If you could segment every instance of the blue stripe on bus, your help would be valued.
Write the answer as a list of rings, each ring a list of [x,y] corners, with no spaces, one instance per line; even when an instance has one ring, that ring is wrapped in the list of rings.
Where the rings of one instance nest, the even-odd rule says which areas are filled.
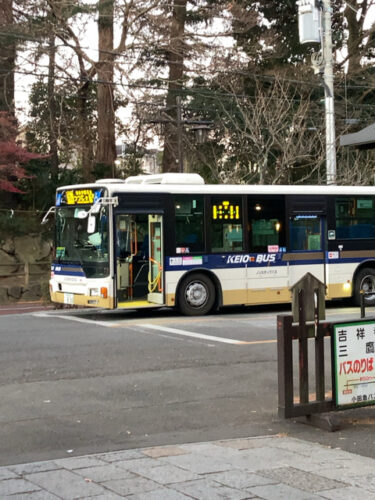
[[[311,265],[352,263],[359,263],[368,260],[368,257],[348,258],[340,258],[328,259],[328,252],[326,252],[326,260],[322,259],[282,260],[284,253],[272,254],[249,254],[205,255],[199,256],[186,254],[179,256],[167,257],[165,261],[165,267],[166,271],[179,271],[191,268],[226,269],[252,267],[256,268],[265,267],[275,267]],[[293,254],[298,256],[298,253]]]
[[[282,260],[283,253],[275,254],[224,254],[201,255],[201,256],[186,254],[165,258],[165,271],[181,271],[193,268],[222,269],[230,269],[250,267],[258,268],[269,267],[299,266],[302,265],[319,265],[324,263],[324,259]],[[53,263],[50,270],[56,275],[85,277],[85,273],[80,265],[68,264],[61,264]],[[348,258],[340,258],[328,259],[328,251],[326,262],[328,264],[359,263],[368,260],[368,257]]]
[[[217,254],[197,256],[195,255],[185,254],[166,258],[166,270],[169,271],[173,270],[178,271],[185,270],[192,267],[198,267],[213,269],[218,269],[254,267],[287,266],[288,262],[282,260],[283,253],[279,253],[275,254]],[[322,263],[323,259],[312,261],[318,263]],[[308,261],[298,261],[301,263],[305,263]]]
[[[51,268],[51,272],[52,272],[56,275],[72,276],[76,276],[85,277],[85,274],[81,266],[77,265],[63,264],[52,264]]]

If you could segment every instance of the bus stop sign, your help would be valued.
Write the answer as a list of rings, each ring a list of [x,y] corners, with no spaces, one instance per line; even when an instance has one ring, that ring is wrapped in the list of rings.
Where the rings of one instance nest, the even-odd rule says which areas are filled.
[[[352,406],[354,407],[371,405],[375,404],[375,321],[359,321],[352,323],[333,325],[334,363],[335,397],[337,407],[343,408]]]

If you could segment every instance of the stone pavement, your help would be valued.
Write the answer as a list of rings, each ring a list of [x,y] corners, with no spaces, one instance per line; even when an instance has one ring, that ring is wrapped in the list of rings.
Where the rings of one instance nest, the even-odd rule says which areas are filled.
[[[210,500],[220,499],[241,500],[253,498],[299,500],[306,499],[375,500],[375,463],[374,459],[281,435],[159,447],[105,453],[40,462],[0,467],[0,499],[19,500],[48,500],[67,499],[115,500],[125,498],[135,500],[185,500],[189,499]]]

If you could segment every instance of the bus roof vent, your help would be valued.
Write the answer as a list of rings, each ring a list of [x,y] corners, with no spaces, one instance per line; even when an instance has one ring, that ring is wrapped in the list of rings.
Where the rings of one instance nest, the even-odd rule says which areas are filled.
[[[199,174],[193,173],[162,173],[164,174],[144,175],[134,176],[128,177],[125,181],[125,183],[134,184],[170,184],[174,185],[189,184],[187,185],[196,184],[204,184],[204,180]]]
[[[108,178],[104,179],[100,179],[95,181],[95,183],[100,184],[114,184],[123,183],[125,182],[124,179]]]

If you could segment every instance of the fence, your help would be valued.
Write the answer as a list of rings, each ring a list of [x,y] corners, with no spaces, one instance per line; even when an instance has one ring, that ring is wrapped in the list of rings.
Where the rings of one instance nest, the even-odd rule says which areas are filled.
[[[334,391],[335,385],[335,366],[333,348],[333,342],[334,328],[347,324],[348,320],[330,322],[326,321],[319,322],[319,301],[315,300],[314,321],[306,321],[304,299],[307,294],[303,289],[298,289],[298,322],[293,323],[293,315],[289,314],[277,315],[278,382],[279,415],[284,418],[291,418],[304,416],[308,417],[338,409],[336,403]],[[363,292],[361,306],[361,321],[351,320],[352,323],[364,323],[365,313],[364,294]],[[298,369],[296,374],[294,368],[294,356],[297,350],[298,356]],[[312,358],[315,370],[310,370],[309,365]],[[316,392],[309,392],[313,385]],[[372,318],[368,323],[374,323]],[[331,427],[330,430],[337,430]],[[324,341],[328,338],[329,342]]]
[[[308,415],[330,411],[334,409],[334,402],[332,397],[326,397],[326,386],[333,386],[333,369],[327,376],[331,378],[328,382],[325,367],[325,350],[324,341],[325,337],[331,338],[332,332],[330,323],[308,324],[304,322],[294,325],[292,315],[277,315],[278,378],[279,398],[279,415],[285,418],[289,418]],[[309,346],[314,343],[313,349],[315,364],[315,389],[314,400],[310,401],[309,387],[313,378],[309,372]],[[298,341],[298,353],[299,365],[297,382],[294,377],[293,360],[293,347],[294,341]],[[295,398],[295,389],[296,381],[299,385],[298,397]]]
[[[0,264],[0,281],[0,285],[2,280],[6,280],[10,278],[15,278],[20,280],[26,285],[33,281],[40,278],[44,276],[48,279],[51,263],[50,259],[32,263],[28,262],[11,264]],[[2,273],[1,270],[5,268],[9,269],[11,267],[15,268],[15,272]]]

